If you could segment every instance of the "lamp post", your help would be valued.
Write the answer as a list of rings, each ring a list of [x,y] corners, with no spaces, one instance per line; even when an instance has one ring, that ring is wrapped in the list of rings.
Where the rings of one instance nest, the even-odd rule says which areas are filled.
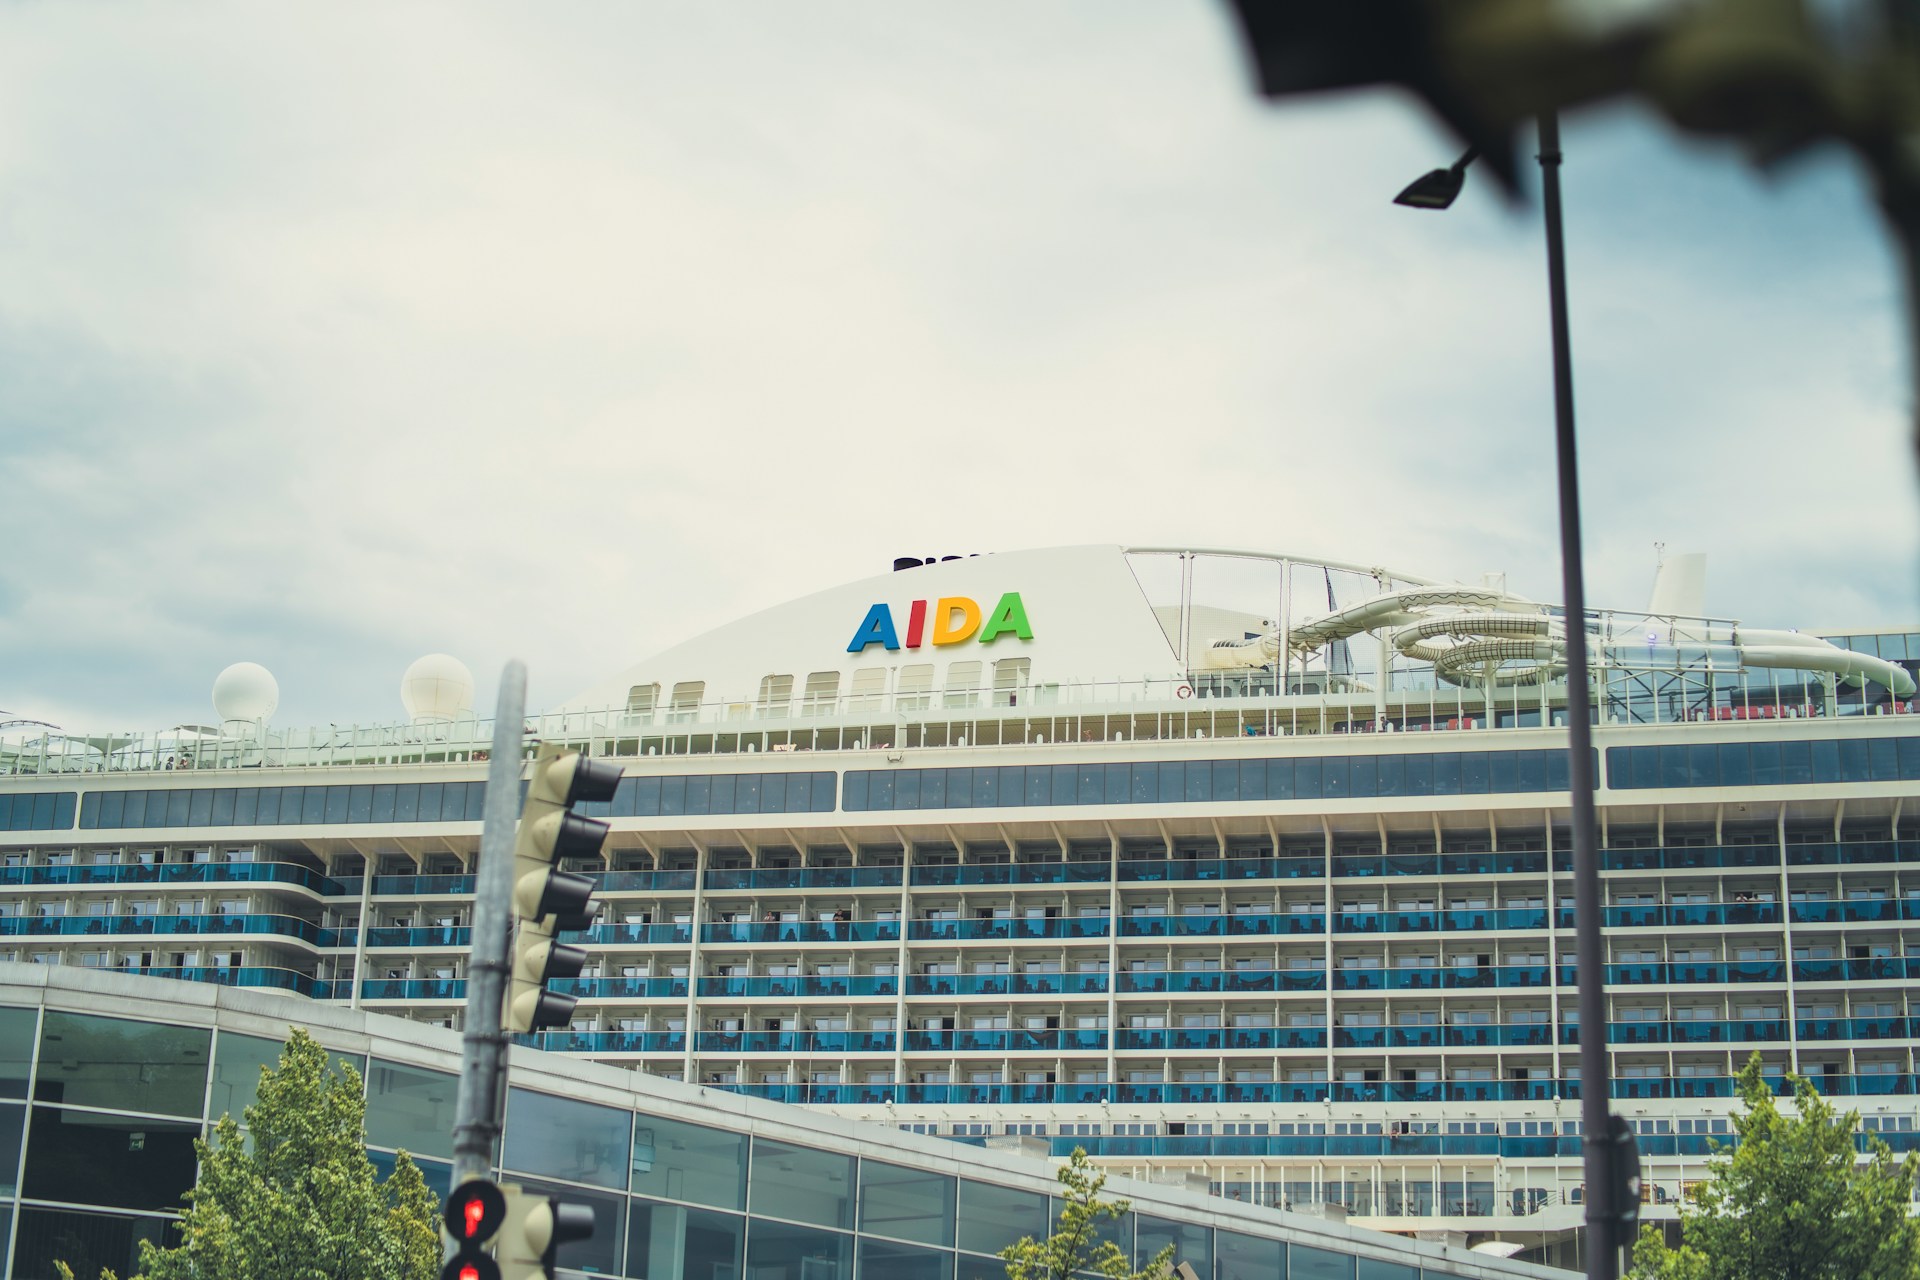
[[[1546,235],[1554,398],[1559,524],[1567,662],[1571,839],[1573,845],[1582,1132],[1589,1280],[1616,1280],[1618,1247],[1625,1244],[1622,1213],[1637,1213],[1637,1205],[1620,1204],[1616,1193],[1626,1185],[1625,1161],[1632,1159],[1637,1182],[1637,1156],[1629,1129],[1610,1114],[1600,885],[1597,860],[1589,668],[1561,196],[1559,171],[1562,160],[1556,114],[1546,112],[1537,121]],[[1470,148],[1452,167],[1431,172],[1403,189],[1395,203],[1432,210],[1445,210],[1458,194],[1476,151]]]

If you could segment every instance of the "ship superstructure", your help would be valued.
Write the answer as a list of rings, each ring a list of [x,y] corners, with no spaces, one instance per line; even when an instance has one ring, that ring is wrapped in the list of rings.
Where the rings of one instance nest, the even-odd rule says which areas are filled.
[[[1579,1224],[1580,1177],[1562,612],[1488,581],[1454,585],[1328,560],[1218,550],[1093,546],[931,561],[773,608],[641,662],[537,720],[536,731],[625,764],[600,877],[603,903],[574,1025],[541,1045],[646,1072],[961,1139],[1028,1134],[1139,1174],[1201,1173],[1220,1195],[1333,1213],[1389,1230],[1508,1240],[1550,1258]],[[1648,1159],[1649,1216],[1670,1212],[1727,1128],[1732,1076],[1756,1049],[1773,1072],[1804,1071],[1899,1147],[1914,1145],[1920,956],[1920,722],[1911,715],[1920,634],[1764,631],[1701,615],[1698,564],[1671,561],[1650,608],[1581,619],[1592,641],[1614,1092]],[[12,732],[0,770],[0,960],[82,965],[257,987],[453,1026],[459,1017],[489,724],[472,716],[470,677],[440,659],[421,668],[407,724],[311,731],[273,727],[258,676],[235,677],[219,725],[141,736]]]

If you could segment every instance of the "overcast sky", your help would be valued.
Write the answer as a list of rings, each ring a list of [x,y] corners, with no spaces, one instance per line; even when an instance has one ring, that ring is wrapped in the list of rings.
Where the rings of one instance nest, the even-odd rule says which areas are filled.
[[[1509,211],[1479,172],[1448,215],[1395,209],[1391,194],[1459,149],[1412,104],[1387,92],[1268,106],[1254,98],[1222,4],[1147,0],[911,5],[730,3],[0,6],[0,709],[81,729],[158,728],[209,717],[212,678],[231,661],[261,661],[281,682],[281,725],[399,719],[399,675],[418,654],[446,650],[474,668],[484,708],[507,656],[529,662],[534,706],[553,705],[653,650],[779,600],[883,570],[894,555],[1103,541],[1268,547],[1469,580],[1503,569],[1516,591],[1557,599],[1544,260],[1537,204]],[[1916,487],[1904,440],[1909,393],[1891,251],[1850,161],[1823,154],[1770,179],[1627,108],[1568,118],[1565,186],[1591,601],[1643,604],[1658,543],[1709,553],[1709,610],[1769,625],[1842,630],[1920,622]]]

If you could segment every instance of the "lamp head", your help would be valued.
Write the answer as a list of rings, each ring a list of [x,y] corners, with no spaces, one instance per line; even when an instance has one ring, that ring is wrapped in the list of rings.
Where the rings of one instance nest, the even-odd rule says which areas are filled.
[[[1394,198],[1394,203],[1413,208],[1432,210],[1445,210],[1454,202],[1463,188],[1465,175],[1462,166],[1432,170],[1410,184]]]

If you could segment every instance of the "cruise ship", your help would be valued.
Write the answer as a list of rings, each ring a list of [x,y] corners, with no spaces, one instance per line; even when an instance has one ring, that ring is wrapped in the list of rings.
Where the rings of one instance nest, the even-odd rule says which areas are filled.
[[[1576,1257],[1581,1215],[1578,1036],[1608,1037],[1615,1107],[1640,1134],[1648,1218],[1670,1216],[1729,1127],[1733,1074],[1757,1050],[1772,1073],[1804,1072],[1900,1150],[1916,1147],[1920,890],[1920,720],[1912,717],[1920,633],[1766,630],[1706,614],[1703,559],[1667,556],[1644,605],[1573,618],[1491,576],[1451,583],[1382,567],[1231,548],[1092,546],[896,560],[893,570],[763,611],[647,658],[527,722],[530,735],[622,762],[604,858],[576,866],[601,883],[573,1024],[537,1046],[648,1074],[965,1142],[1027,1137],[1138,1177],[1203,1179],[1215,1195],[1560,1264]],[[436,654],[408,669],[395,724],[307,729],[275,725],[276,678],[242,662],[215,681],[213,722],[141,734],[17,724],[0,730],[0,962],[67,965],[278,991],[299,1000],[458,1026],[491,726],[464,665]],[[1590,644],[1610,1025],[1583,1029],[1575,1016],[1565,677],[1566,634],[1580,625]]]

